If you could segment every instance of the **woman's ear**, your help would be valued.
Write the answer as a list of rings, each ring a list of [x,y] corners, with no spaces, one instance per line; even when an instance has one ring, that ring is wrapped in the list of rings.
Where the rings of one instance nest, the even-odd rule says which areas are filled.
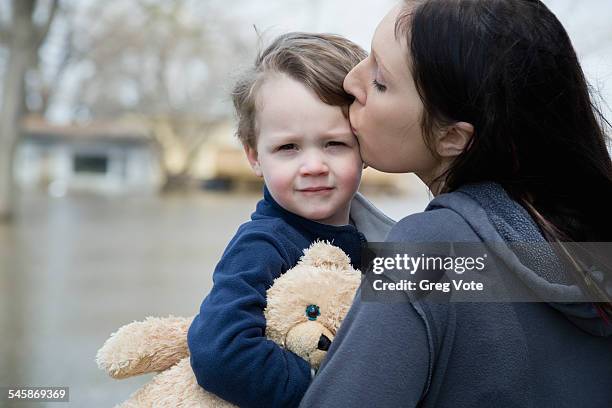
[[[248,160],[250,165],[254,172],[258,177],[262,177],[263,176],[258,159],[258,155],[256,149],[247,145],[248,144],[244,144],[243,146]]]
[[[456,122],[443,130],[438,140],[436,148],[437,153],[442,157],[455,157],[462,153],[468,145],[474,133],[474,128],[472,124],[465,122]]]

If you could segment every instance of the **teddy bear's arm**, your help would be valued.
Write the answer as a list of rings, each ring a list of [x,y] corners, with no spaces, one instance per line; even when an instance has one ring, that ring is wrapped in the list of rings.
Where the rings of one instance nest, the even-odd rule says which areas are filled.
[[[189,407],[226,408],[236,408],[230,403],[225,401],[211,393],[204,391],[197,383],[189,362],[189,358],[186,357],[171,368],[157,375],[148,383],[131,395],[129,399],[114,408],[140,408],[151,407],[166,408]]]
[[[98,352],[96,360],[99,368],[105,370],[112,378],[124,378],[149,372],[165,370],[190,354],[187,345],[187,330],[193,318],[175,317],[171,316],[166,318],[149,317],[143,321],[130,323],[122,327],[109,338]]]

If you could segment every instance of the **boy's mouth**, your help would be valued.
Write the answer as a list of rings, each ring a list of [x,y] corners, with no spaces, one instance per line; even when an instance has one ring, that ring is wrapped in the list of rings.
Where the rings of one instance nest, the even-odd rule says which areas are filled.
[[[298,189],[298,191],[308,193],[324,192],[333,190],[333,187],[321,186],[317,186],[315,187],[311,187],[300,189]]]

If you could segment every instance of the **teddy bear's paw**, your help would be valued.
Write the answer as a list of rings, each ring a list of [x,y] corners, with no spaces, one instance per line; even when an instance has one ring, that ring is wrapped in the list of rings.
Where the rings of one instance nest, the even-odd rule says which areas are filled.
[[[122,327],[107,340],[97,354],[96,361],[99,368],[107,372],[111,377],[119,379],[150,372],[166,370],[185,357],[189,355],[187,343],[187,331],[193,318],[187,318],[170,316],[165,318],[149,317],[143,321],[131,323]]]
[[[155,376],[152,380],[137,391],[125,402],[117,406],[117,408],[139,408],[150,407],[171,408],[194,408],[198,407],[215,408],[229,408],[235,406],[212,394],[205,391],[199,386],[193,373],[189,362],[189,358],[185,358],[171,368]]]
[[[310,247],[304,250],[304,255],[301,257],[300,262],[306,265],[310,265],[314,267],[319,267],[323,266],[328,267],[336,267],[339,269],[346,269],[350,268],[350,258],[339,248],[325,241],[317,241],[312,243]]]

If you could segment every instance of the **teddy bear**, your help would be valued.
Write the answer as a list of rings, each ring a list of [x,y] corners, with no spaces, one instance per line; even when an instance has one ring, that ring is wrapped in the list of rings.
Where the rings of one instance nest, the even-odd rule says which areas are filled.
[[[326,242],[314,242],[304,253],[297,265],[276,279],[267,292],[267,305],[265,311],[267,338],[305,359],[314,370],[318,369],[343,319],[348,311],[361,280],[361,273],[352,267],[348,256],[340,249]],[[97,365],[113,378],[120,379],[151,372],[159,373],[117,407],[234,407],[230,403],[202,389],[198,384],[190,366],[187,334],[192,318],[170,316],[165,318],[150,317],[142,321],[127,324],[111,335],[97,354]]]

